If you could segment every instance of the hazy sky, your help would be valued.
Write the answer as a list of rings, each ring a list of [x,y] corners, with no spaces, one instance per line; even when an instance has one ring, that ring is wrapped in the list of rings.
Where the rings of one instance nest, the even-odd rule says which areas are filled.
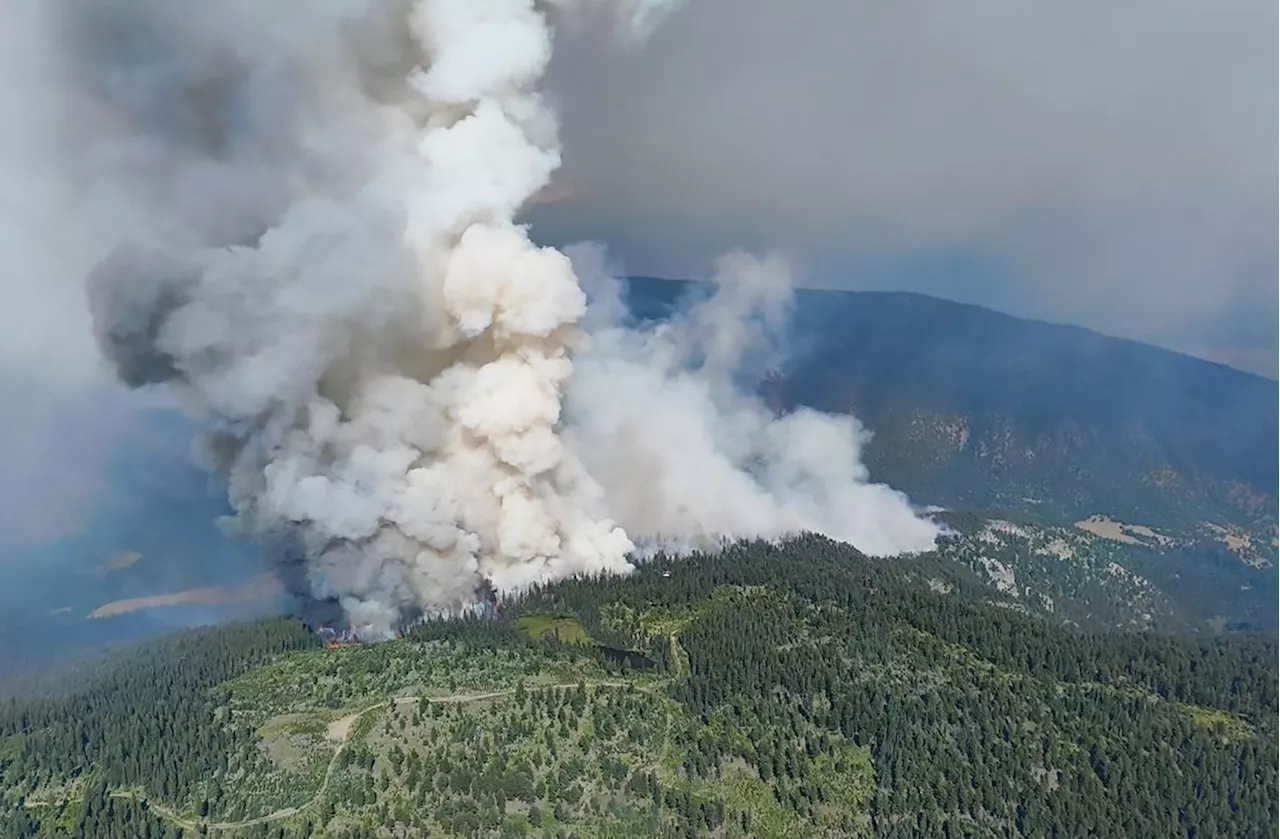
[[[632,273],[705,276],[714,256],[731,248],[778,249],[789,256],[806,284],[850,288],[909,288],[1213,355],[1275,376],[1277,339],[1277,7],[1274,0],[1077,0],[983,0],[971,4],[945,0],[690,0],[642,47],[621,50],[607,38],[562,36],[549,82],[562,112],[567,200],[543,205],[532,215],[537,235],[555,243],[599,239]],[[0,526],[58,533],[74,517],[63,508],[100,490],[99,465],[127,428],[129,408],[95,352],[84,303],[82,280],[122,225],[116,205],[97,206],[85,196],[109,118],[85,109],[69,88],[95,85],[144,114],[164,106],[164,82],[164,60],[200,73],[201,65],[162,43],[149,75],[90,73],[74,80],[58,76],[57,45],[35,23],[54,0],[12,0],[0,31],[0,295],[0,384],[6,401],[0,429]],[[136,48],[111,44],[105,55],[77,57],[88,68]],[[110,6],[164,6],[163,0],[111,0]],[[212,170],[207,189],[238,190]],[[138,34],[95,32],[102,44]],[[331,9],[361,0],[307,0]]]
[[[1265,348],[1234,359],[1275,373],[1277,292],[1277,7],[1273,0],[1153,0],[1058,2],[1019,0],[869,2],[862,0],[692,0],[640,49],[619,57],[582,38],[561,45],[552,80],[564,114],[565,183],[575,191],[571,201],[541,208],[535,219],[550,238],[602,238],[633,273],[704,274],[711,256],[733,246],[780,247],[806,268],[808,283],[846,288],[908,288],[1191,349]]]

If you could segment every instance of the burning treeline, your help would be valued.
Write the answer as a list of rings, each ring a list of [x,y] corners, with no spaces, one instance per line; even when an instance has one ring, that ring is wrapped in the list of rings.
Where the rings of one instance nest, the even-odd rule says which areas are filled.
[[[179,10],[164,2],[118,2],[62,8],[57,41],[94,126],[96,200],[120,207],[118,228],[102,238],[113,246],[87,280],[98,344],[127,384],[174,387],[205,424],[197,454],[226,481],[241,532],[260,538],[283,536],[300,549],[302,567],[282,576],[305,597],[340,603],[348,624],[373,637],[389,637],[406,616],[472,604],[483,580],[502,591],[581,572],[627,572],[635,544],[661,534],[669,545],[705,545],[721,537],[819,530],[880,555],[928,547],[936,533],[898,493],[869,481],[859,457],[865,434],[854,419],[800,411],[781,417],[731,383],[785,325],[791,281],[781,260],[731,256],[719,262],[715,295],[692,302],[661,328],[630,328],[615,283],[591,249],[568,255],[533,243],[517,214],[548,185],[561,160],[555,116],[536,89],[553,50],[550,19],[606,4],[518,0],[270,4],[240,0]],[[624,32],[643,35],[665,4],[639,1],[612,5]],[[124,31],[146,33],[142,43],[120,44]]]
[[[388,632],[382,628],[353,626],[342,620],[329,624],[322,623],[314,628],[328,650],[338,649],[371,641],[388,640],[392,637],[402,639],[416,627],[434,620],[471,617],[487,620],[496,620],[503,615],[503,603],[488,580],[482,580],[474,592],[474,600],[455,611],[410,614],[402,614],[401,618]]]

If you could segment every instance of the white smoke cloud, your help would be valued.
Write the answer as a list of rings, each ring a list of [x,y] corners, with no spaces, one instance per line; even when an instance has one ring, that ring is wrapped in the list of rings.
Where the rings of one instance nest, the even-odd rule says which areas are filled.
[[[548,0],[550,7],[559,14],[554,22],[561,27],[577,28],[592,17],[604,17],[611,20],[617,38],[621,43],[634,46],[642,43],[673,13],[684,4],[684,0]]]
[[[463,606],[485,579],[506,590],[581,572],[626,572],[636,539],[706,545],[720,537],[820,530],[878,555],[929,547],[936,533],[896,492],[870,483],[859,457],[866,435],[855,420],[799,412],[780,418],[734,385],[741,368],[781,334],[790,302],[789,277],[780,260],[727,257],[718,268],[718,292],[658,328],[628,330],[606,279],[590,308],[569,257],[532,243],[517,214],[548,185],[561,160],[554,113],[536,91],[552,50],[552,29],[534,0],[428,0],[388,3],[331,0],[285,10],[241,0],[183,15],[158,0],[114,0],[86,11],[54,2],[68,95],[86,106],[95,139],[74,132],[75,159],[92,174],[92,204],[112,209],[114,250],[89,275],[89,299],[99,345],[128,384],[169,383],[208,421],[200,459],[226,476],[240,527],[265,539],[286,530],[302,544],[307,595],[340,603],[352,623],[383,635],[408,613]],[[641,39],[674,4],[635,0],[608,6],[628,39]],[[607,7],[580,0],[554,4],[559,16]]]
[[[779,256],[757,259],[741,253],[724,256],[716,265],[714,295],[681,308],[671,319],[647,329],[627,328],[618,280],[610,279],[597,251],[575,250],[579,271],[600,302],[588,323],[592,328],[590,348],[575,359],[574,383],[568,394],[568,437],[590,472],[604,487],[610,511],[634,538],[656,540],[665,545],[712,546],[726,537],[755,536],[770,538],[803,531],[817,531],[848,542],[875,556],[930,549],[937,534],[935,525],[916,516],[905,497],[884,485],[870,484],[860,453],[869,436],[854,417],[825,415],[806,409],[778,417],[760,398],[736,386],[734,379],[750,352],[766,347],[783,327],[792,301],[791,274]]]

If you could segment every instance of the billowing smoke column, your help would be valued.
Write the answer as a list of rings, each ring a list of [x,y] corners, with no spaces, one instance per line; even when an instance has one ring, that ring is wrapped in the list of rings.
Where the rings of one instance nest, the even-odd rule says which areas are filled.
[[[568,401],[570,444],[604,488],[609,510],[633,533],[655,540],[664,548],[706,548],[740,535],[773,537],[813,530],[852,543],[868,554],[885,555],[931,547],[938,531],[933,523],[918,517],[902,495],[883,485],[869,484],[860,449],[869,437],[854,417],[824,415],[805,408],[777,417],[739,376],[778,354],[776,344],[787,323],[793,298],[790,273],[781,258],[729,254],[718,262],[712,295],[681,307],[672,318],[647,329],[628,328],[619,283],[609,277],[598,252],[578,249],[573,256],[596,301],[586,322],[593,340],[578,357]]]
[[[118,0],[70,17],[86,99],[107,114],[108,138],[97,151],[98,187],[140,224],[89,276],[88,293],[99,344],[126,383],[175,385],[207,422],[200,457],[226,478],[240,526],[262,539],[286,536],[298,545],[303,573],[283,575],[311,598],[339,602],[350,622],[372,636],[387,635],[406,614],[460,608],[488,581],[501,591],[581,572],[626,572],[637,541],[700,546],[724,537],[821,530],[879,555],[928,547],[936,534],[896,492],[865,482],[857,421],[801,412],[778,418],[731,385],[745,354],[778,328],[791,296],[785,268],[775,260],[728,259],[719,267],[719,291],[656,330],[629,330],[617,309],[617,290],[590,259],[581,263],[597,286],[591,308],[566,255],[533,244],[516,216],[549,182],[560,161],[554,116],[534,89],[552,53],[548,16],[531,0],[443,0],[266,4],[251,0],[196,5]],[[667,4],[637,2],[616,6],[628,35],[644,35]],[[550,12],[566,14],[593,4],[558,2]],[[128,45],[100,40],[113,25]]]

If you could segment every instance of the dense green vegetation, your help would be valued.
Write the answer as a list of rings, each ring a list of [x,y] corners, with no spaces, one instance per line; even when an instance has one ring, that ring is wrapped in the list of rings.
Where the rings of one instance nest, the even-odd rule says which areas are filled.
[[[220,709],[227,696],[223,683],[284,652],[317,646],[317,638],[298,621],[271,620],[175,634],[98,666],[84,684],[69,681],[62,695],[40,699],[11,700],[0,710],[0,771],[8,803],[17,805],[13,834],[22,836],[28,822],[45,824],[37,817],[49,810],[56,813],[52,830],[62,829],[62,835],[96,835],[94,831],[152,822],[139,807],[108,797],[104,791],[143,787],[165,800],[190,797],[204,779],[225,773],[235,755],[257,751],[254,737],[219,724]]]
[[[506,602],[500,619],[428,622],[403,641],[325,652],[295,623],[280,619],[187,634],[142,649],[57,697],[14,700],[0,707],[0,837],[242,836],[246,837],[501,836],[1228,837],[1269,835],[1277,818],[1277,650],[1275,638],[1242,634],[1186,641],[1149,633],[1093,634],[996,603],[963,565],[932,557],[878,562],[817,536],[775,546],[753,542],[676,561],[659,557],[630,576],[569,580]],[[636,651],[653,669],[628,668],[619,652]]]

